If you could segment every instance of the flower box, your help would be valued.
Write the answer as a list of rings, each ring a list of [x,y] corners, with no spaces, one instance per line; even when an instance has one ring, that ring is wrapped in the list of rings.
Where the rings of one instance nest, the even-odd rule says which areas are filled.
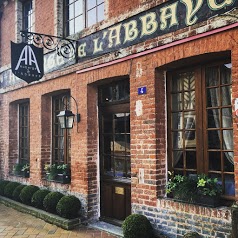
[[[171,177],[168,182],[166,188],[166,194],[172,194],[174,199],[178,201],[194,204],[202,205],[203,206],[216,207],[220,205],[220,197],[222,190],[221,186],[219,183],[217,178],[210,178],[202,173],[201,175],[189,176],[188,177],[180,175],[176,175]]]

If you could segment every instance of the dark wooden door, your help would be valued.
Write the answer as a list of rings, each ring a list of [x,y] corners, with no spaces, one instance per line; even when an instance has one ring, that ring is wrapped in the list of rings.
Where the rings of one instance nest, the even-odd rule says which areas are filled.
[[[128,99],[125,95],[122,100],[117,100],[116,95],[111,102],[102,103],[99,109],[100,121],[100,177],[101,199],[100,197],[101,205],[101,218],[110,221],[121,221],[131,214],[131,193],[130,146],[130,111]],[[102,93],[106,91],[117,92],[117,95],[123,95],[123,92],[119,91],[126,87],[121,87],[120,85],[126,86],[120,82],[107,86],[113,90],[101,90]]]

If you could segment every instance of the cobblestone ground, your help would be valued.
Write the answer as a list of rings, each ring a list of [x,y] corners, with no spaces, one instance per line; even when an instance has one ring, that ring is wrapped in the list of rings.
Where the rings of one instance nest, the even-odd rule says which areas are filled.
[[[117,238],[117,236],[109,234],[109,233],[102,231],[86,227],[82,227],[75,229],[71,231],[67,231],[54,225],[47,223],[40,219],[34,217],[28,214],[24,214],[2,204],[0,204],[0,238],[4,237],[5,238],[9,238],[13,237],[20,238],[76,238]]]

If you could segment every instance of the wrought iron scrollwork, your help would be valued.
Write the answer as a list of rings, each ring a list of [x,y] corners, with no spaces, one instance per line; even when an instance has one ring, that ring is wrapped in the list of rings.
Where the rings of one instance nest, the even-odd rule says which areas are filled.
[[[56,51],[58,55],[68,59],[71,58],[76,57],[76,45],[77,41],[60,37],[48,35],[32,32],[24,31],[20,31],[21,35],[27,42],[31,43],[37,47],[41,48],[42,47],[48,50],[49,51]]]

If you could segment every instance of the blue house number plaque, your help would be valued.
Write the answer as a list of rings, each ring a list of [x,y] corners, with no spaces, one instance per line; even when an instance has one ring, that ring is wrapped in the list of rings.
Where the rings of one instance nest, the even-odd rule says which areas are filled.
[[[138,95],[142,95],[147,93],[147,89],[145,85],[144,87],[139,87],[138,90]]]

